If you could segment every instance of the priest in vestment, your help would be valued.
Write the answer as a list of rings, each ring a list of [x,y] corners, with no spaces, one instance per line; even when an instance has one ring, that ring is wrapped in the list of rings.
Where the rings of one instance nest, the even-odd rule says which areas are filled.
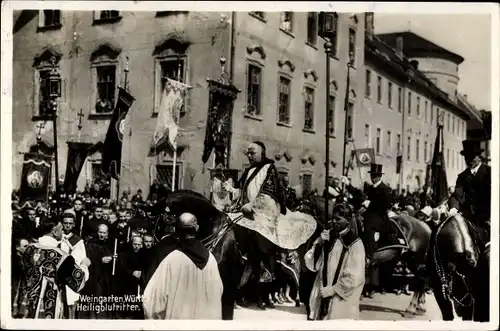
[[[201,319],[205,320],[214,319],[222,320],[222,298],[223,286],[216,259],[199,240],[195,239],[199,227],[195,216],[189,213],[182,213],[177,221],[176,226],[176,233],[179,238],[177,248],[165,257],[156,270],[146,286],[143,297],[143,303],[145,318],[166,320],[171,319]]]
[[[81,261],[87,257],[86,251],[83,239],[74,233],[76,214],[73,210],[69,209],[63,213],[62,217],[63,231],[63,236],[59,247],[66,253],[72,256],[77,264],[82,268],[89,269],[85,266],[80,265]],[[70,320],[75,318],[76,307],[75,303],[79,301],[80,295],[67,286],[66,287],[66,292],[69,315]],[[88,269],[86,274],[89,274]]]
[[[91,264],[89,260],[85,258],[78,265],[72,256],[62,251],[58,246],[63,234],[63,226],[59,220],[47,220],[41,226],[42,237],[40,237],[38,243],[28,245],[22,257],[23,269],[26,281],[26,285],[23,289],[22,298],[25,299],[27,311],[24,317],[34,319],[60,319],[69,317],[66,294],[66,285],[75,292],[79,292],[84,287],[86,279],[89,277],[87,267]]]
[[[334,213],[334,226],[332,230],[324,230],[304,257],[306,266],[310,270],[314,272],[318,271],[310,297],[310,313],[308,318],[312,320],[347,319],[358,319],[360,298],[365,281],[365,253],[363,244],[357,235],[351,213],[344,206],[340,206]],[[329,254],[328,261],[327,286],[323,288],[323,245],[327,245]],[[324,298],[328,299],[328,307],[325,317],[321,308],[321,303]],[[328,245],[332,234],[333,244]]]

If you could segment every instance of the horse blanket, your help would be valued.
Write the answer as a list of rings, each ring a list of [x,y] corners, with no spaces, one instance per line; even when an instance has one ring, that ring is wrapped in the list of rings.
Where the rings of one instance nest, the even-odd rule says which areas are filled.
[[[259,233],[274,244],[282,248],[292,250],[296,249],[307,241],[312,236],[316,229],[317,224],[315,219],[311,216],[300,212],[293,212],[288,209],[286,215],[280,214],[275,222],[271,222],[267,216],[255,211],[253,220],[246,217],[241,213],[229,213],[228,216],[239,225]]]

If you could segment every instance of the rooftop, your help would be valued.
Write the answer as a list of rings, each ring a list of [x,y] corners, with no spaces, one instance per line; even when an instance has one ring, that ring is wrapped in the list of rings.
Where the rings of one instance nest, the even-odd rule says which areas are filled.
[[[410,31],[398,32],[381,34],[377,34],[377,37],[385,43],[396,49],[397,43],[397,38],[402,36],[403,42],[403,52],[408,58],[423,57],[436,57],[446,59],[451,61],[458,65],[464,61],[463,57],[444,48]]]

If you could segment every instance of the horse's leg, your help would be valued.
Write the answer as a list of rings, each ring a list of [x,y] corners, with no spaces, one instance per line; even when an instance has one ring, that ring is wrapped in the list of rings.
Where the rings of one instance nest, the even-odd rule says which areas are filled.
[[[405,315],[416,315],[416,307],[418,299],[418,293],[416,290],[413,294],[412,298],[409,305],[405,311],[404,312]]]
[[[453,305],[452,304],[444,295],[441,288],[441,284],[438,280],[433,283],[435,284],[433,293],[434,293],[435,298],[441,311],[442,317],[444,321],[453,321],[454,319]]]

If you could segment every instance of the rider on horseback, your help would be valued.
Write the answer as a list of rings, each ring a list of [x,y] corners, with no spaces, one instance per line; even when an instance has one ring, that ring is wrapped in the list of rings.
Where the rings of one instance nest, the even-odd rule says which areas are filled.
[[[450,208],[449,216],[454,216],[459,211],[476,226],[486,231],[488,236],[490,235],[490,215],[491,193],[491,168],[481,162],[481,156],[482,150],[479,141],[466,140],[462,142],[463,144],[463,150],[459,153],[463,155],[468,168],[458,175],[454,191],[449,199],[448,204]]]
[[[276,223],[280,214],[286,214],[286,206],[285,197],[278,173],[273,161],[267,158],[265,145],[261,141],[257,141],[250,144],[246,152],[247,157],[250,165],[244,172],[238,183],[236,189],[226,182],[223,188],[232,192],[234,196],[238,196],[238,200],[232,209],[237,212],[241,211],[246,218],[253,219],[253,215],[256,210],[268,220],[271,224]],[[248,260],[255,266],[260,269],[260,262],[263,262],[265,267],[269,273],[273,274],[274,264],[273,254],[258,254],[265,252],[270,253],[275,249],[274,245],[261,235],[256,234],[256,241],[259,248],[254,251],[256,254],[249,253]]]

